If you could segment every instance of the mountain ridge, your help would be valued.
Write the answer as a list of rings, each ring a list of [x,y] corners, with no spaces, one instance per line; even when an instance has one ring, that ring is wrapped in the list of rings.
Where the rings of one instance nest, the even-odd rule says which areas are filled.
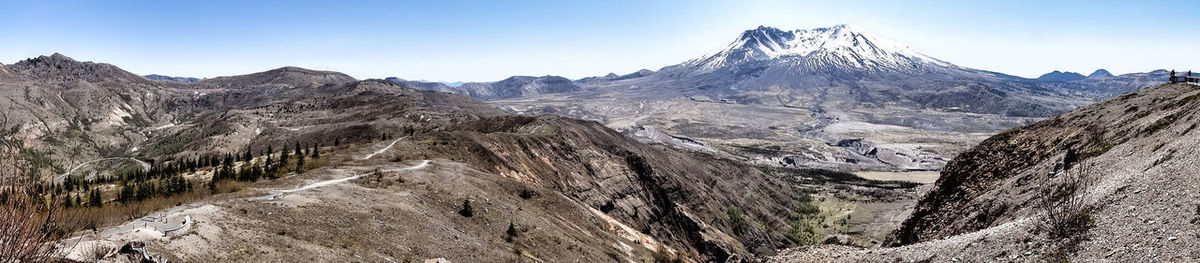
[[[170,76],[155,74],[153,74],[142,76],[148,79],[155,80],[160,80],[176,82],[187,83],[192,83],[203,79],[192,77],[182,77]]]
[[[687,61],[669,70],[665,68],[659,71],[691,71],[683,74],[692,75],[707,73],[725,67],[735,67],[742,64],[766,60],[785,59],[798,66],[798,70],[805,72],[822,72],[832,68],[840,70],[855,70],[871,72],[906,72],[918,70],[926,66],[954,67],[949,63],[927,56],[905,45],[883,38],[856,24],[843,24],[830,27],[787,31],[764,26],[745,31],[734,41],[718,52]]]
[[[205,79],[194,82],[197,85],[201,85],[222,87],[243,86],[250,86],[272,84],[283,84],[292,87],[312,87],[330,84],[344,84],[353,82],[358,80],[344,73],[330,71],[314,70],[291,66],[286,66],[266,71],[242,75],[226,76]]]
[[[47,56],[41,56],[20,61],[8,67],[19,74],[33,78],[55,81],[77,81],[96,82],[109,81],[146,82],[145,78],[129,72],[111,64],[79,61],[58,53]]]
[[[1064,72],[1056,70],[1042,75],[1035,79],[1041,81],[1055,81],[1064,82],[1068,81],[1081,80],[1087,78],[1081,74],[1073,72]]]
[[[1104,77],[1113,77],[1114,75],[1106,70],[1107,69],[1097,69],[1092,73],[1087,76],[1087,78]]]
[[[514,76],[495,82],[470,82],[457,86],[453,86],[437,82],[410,81],[389,76],[386,80],[418,89],[451,93],[465,95],[481,100],[494,100],[546,94],[564,93],[578,91],[582,89],[575,82],[563,77],[549,75],[540,77],[528,76]]]

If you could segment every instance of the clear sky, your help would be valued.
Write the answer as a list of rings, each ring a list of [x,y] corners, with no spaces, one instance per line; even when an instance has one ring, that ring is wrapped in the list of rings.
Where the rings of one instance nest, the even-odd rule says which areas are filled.
[[[23,59],[58,52],[80,60],[112,63],[135,73],[203,77],[243,74],[290,66],[342,71],[358,78],[396,77],[445,81],[494,81],[513,75],[557,75],[573,78],[659,68],[716,51],[732,41],[742,31],[763,25],[786,29],[804,29],[856,22],[881,36],[905,43],[926,54],[962,66],[1032,77],[1057,69],[1087,74],[1099,67],[1117,74],[1172,68],[1200,70],[1200,5],[1195,2],[1123,1],[815,1],[532,1],[518,0],[484,2],[444,1],[143,1],[0,1],[0,62],[10,64]]]

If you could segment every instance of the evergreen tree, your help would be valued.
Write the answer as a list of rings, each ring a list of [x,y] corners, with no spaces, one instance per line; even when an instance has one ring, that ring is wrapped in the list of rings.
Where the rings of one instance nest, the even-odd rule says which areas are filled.
[[[285,147],[285,149],[281,151],[279,165],[275,169],[282,168],[286,169],[285,165],[287,164],[289,160],[289,156],[288,152]]]
[[[340,146],[340,138],[335,138],[334,145],[336,147]]]
[[[296,173],[302,173],[303,171],[304,160],[303,156],[298,156],[296,165],[295,170]]]
[[[103,201],[101,196],[99,190],[95,189],[92,189],[89,194],[89,205],[93,207],[102,207],[103,205]]]
[[[302,149],[300,145],[297,140],[295,143],[294,155],[298,157],[302,157],[304,155],[302,151]]]
[[[127,203],[133,201],[134,193],[134,185],[128,182],[124,182],[118,196],[118,200],[123,203]]]
[[[269,149],[265,157],[265,162],[264,166],[266,170],[271,170],[271,167],[273,167],[273,162],[272,158],[273,152]]]
[[[311,151],[312,155],[312,158],[319,158],[319,143],[315,143],[317,144],[314,144]]]

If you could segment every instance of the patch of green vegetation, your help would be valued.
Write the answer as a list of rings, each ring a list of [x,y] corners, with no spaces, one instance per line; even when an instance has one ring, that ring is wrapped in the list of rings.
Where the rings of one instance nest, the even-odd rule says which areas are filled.
[[[22,148],[19,154],[21,160],[25,160],[28,164],[28,168],[33,173],[49,168],[53,173],[57,174],[65,172],[64,168],[57,166],[51,158],[52,152],[48,150],[42,151],[32,149]]]
[[[731,207],[726,209],[726,215],[729,223],[733,228],[735,232],[739,232],[744,229],[747,224],[743,213],[741,209],[736,207]]]
[[[152,150],[158,153],[168,155],[177,153],[183,151],[187,145],[195,142],[198,138],[196,132],[189,130],[185,130],[178,133],[168,135],[155,143]]]
[[[1081,159],[1085,159],[1093,157],[1099,156],[1111,150],[1115,145],[1109,143],[1105,143],[1107,144],[1100,145],[1089,149],[1081,154]]]
[[[790,241],[799,246],[810,245],[815,244],[819,242],[820,234],[819,228],[821,223],[824,219],[820,212],[820,208],[816,203],[811,196],[815,191],[806,188],[802,188],[796,192],[796,205],[793,209],[792,214],[789,218],[789,228],[784,235]]]

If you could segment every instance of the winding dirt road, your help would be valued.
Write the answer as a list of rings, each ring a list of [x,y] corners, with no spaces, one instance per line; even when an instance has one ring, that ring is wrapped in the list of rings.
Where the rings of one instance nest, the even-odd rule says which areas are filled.
[[[141,160],[131,157],[110,157],[108,158],[104,158],[92,160],[79,164],[72,168],[66,172],[57,176],[55,180],[59,182],[63,181],[65,178],[75,171],[85,166],[96,162],[108,160],[112,160],[125,159],[132,160],[140,164],[146,170],[150,170],[150,164]]]

